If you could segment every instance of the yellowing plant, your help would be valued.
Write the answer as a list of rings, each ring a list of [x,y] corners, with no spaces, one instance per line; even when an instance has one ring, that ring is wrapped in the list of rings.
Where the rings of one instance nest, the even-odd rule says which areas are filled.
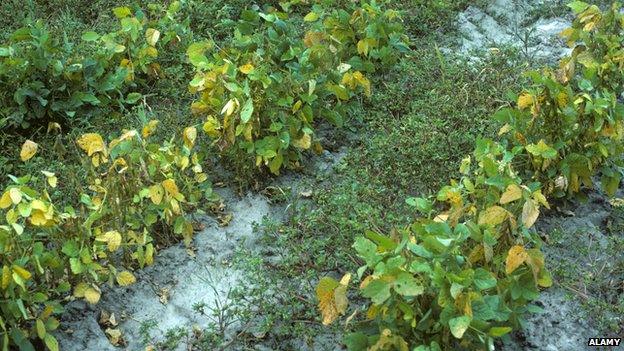
[[[608,195],[613,195],[620,185],[624,130],[624,107],[622,103],[624,15],[619,2],[604,13],[596,6],[575,0],[570,6],[578,16],[572,27],[562,33],[574,49],[571,55],[562,60],[559,69],[528,73],[535,85],[518,95],[515,108],[502,109],[494,116],[504,124],[499,131],[502,141],[478,140],[473,157],[464,158],[460,167],[461,179],[441,188],[436,197],[437,203],[425,198],[406,199],[422,214],[410,226],[393,231],[389,237],[369,230],[352,245],[365,263],[358,271],[360,295],[371,300],[361,330],[346,336],[345,342],[349,350],[385,350],[389,349],[422,351],[495,348],[494,340],[522,325],[524,313],[540,309],[529,303],[538,298],[540,288],[550,287],[552,280],[540,250],[541,240],[532,228],[538,219],[542,208],[551,208],[546,196],[579,195],[582,185],[591,186],[595,175],[600,173],[602,186]],[[345,299],[346,284],[339,284],[331,278],[322,278],[317,289],[320,310],[325,324],[348,312],[348,303]]]
[[[297,37],[295,23],[286,13],[275,11],[268,13],[246,10],[242,14],[236,30],[231,47],[215,51],[211,57],[206,56],[207,51],[213,52],[212,43],[202,42],[191,45],[188,50],[189,61],[195,66],[197,72],[190,84],[191,91],[198,94],[199,99],[192,104],[192,112],[204,119],[204,130],[236,162],[268,169],[271,173],[279,174],[280,169],[298,167],[302,151],[312,149],[320,151],[321,147],[315,140],[314,129],[319,120],[325,119],[340,127],[346,114],[348,101],[359,92],[370,95],[372,85],[362,72],[341,61],[334,43],[330,34],[322,32],[309,32],[303,40]]]
[[[170,233],[181,237],[188,244],[192,238],[193,228],[186,212],[203,199],[212,201],[216,199],[197,153],[193,152],[197,135],[194,127],[185,128],[182,136],[162,143],[150,143],[150,135],[156,130],[157,121],[151,121],[140,132],[131,130],[108,142],[98,133],[87,133],[77,139],[77,144],[87,157],[84,163],[90,175],[79,203],[59,211],[46,190],[56,187],[59,180],[52,172],[42,172],[46,177],[45,188],[40,191],[30,187],[31,176],[11,177],[13,184],[8,186],[0,196],[0,264],[2,271],[0,290],[0,327],[3,351],[15,346],[23,350],[33,349],[31,339],[40,338],[50,351],[58,350],[56,339],[50,334],[59,324],[53,315],[62,311],[61,301],[69,294],[93,304],[97,303],[101,297],[100,284],[106,283],[126,286],[134,283],[136,279],[131,269],[153,264],[156,242],[170,240]],[[37,151],[32,142],[26,142],[22,148],[22,159],[27,160]],[[183,143],[175,143],[174,139],[181,139]]]

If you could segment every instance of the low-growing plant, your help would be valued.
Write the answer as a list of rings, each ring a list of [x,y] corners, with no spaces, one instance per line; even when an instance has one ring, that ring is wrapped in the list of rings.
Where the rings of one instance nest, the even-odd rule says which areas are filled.
[[[343,9],[329,11],[318,5],[313,7],[313,11],[306,15],[303,19],[313,22],[322,17],[322,27],[336,44],[335,48],[343,61],[348,62],[354,69],[367,72],[373,72],[379,68],[387,68],[397,63],[398,59],[409,52],[409,41],[404,32],[402,20],[398,11],[391,9],[384,10],[376,0],[363,2],[350,13]],[[323,15],[327,12],[327,16]]]
[[[527,304],[539,296],[539,287],[548,287],[553,283],[545,266],[538,235],[530,229],[538,218],[540,206],[549,207],[537,183],[523,185],[513,168],[514,152],[493,141],[483,139],[478,141],[474,155],[476,166],[471,167],[470,157],[465,159],[460,170],[463,175],[460,180],[440,189],[434,201],[424,198],[411,198],[406,201],[423,214],[408,227],[393,231],[389,237],[372,231],[367,231],[366,236],[357,238],[353,246],[365,263],[358,271],[361,295],[372,302],[367,311],[363,330],[347,336],[345,342],[350,350],[389,349],[393,346],[400,350],[436,350],[453,348],[460,344],[464,347],[477,348],[482,345],[492,349],[494,340],[522,324],[522,313],[536,308]],[[331,323],[339,314],[346,312],[346,280],[341,284],[330,278],[323,278],[316,289],[325,324]]]
[[[620,185],[622,161],[619,156],[624,151],[622,141],[624,134],[624,106],[622,99],[624,66],[622,65],[624,37],[622,7],[616,2],[604,14],[597,6],[575,1],[569,5],[577,15],[572,27],[563,31],[562,35],[574,49],[569,57],[563,58],[557,70],[546,69],[542,72],[527,72],[534,85],[517,96],[517,107],[501,109],[494,117],[504,124],[499,133],[516,146],[524,150],[523,161],[526,165],[522,170],[527,172],[526,176],[544,184],[546,194],[552,194],[557,197],[578,194],[582,185],[592,187],[594,175],[600,174],[602,189],[612,197]]]
[[[133,11],[127,7],[114,8],[113,12],[119,20],[119,30],[102,35],[92,32],[85,32],[81,37],[88,45],[81,45],[54,37],[41,21],[29,24],[13,33],[9,42],[0,48],[0,96],[3,106],[0,110],[0,127],[8,126],[26,128],[34,123],[46,126],[44,122],[70,122],[78,119],[87,120],[94,108],[106,106],[117,107],[123,109],[125,105],[134,104],[142,97],[137,88],[135,77],[139,75],[155,78],[161,77],[161,69],[157,60],[158,54],[157,45],[174,43],[188,36],[188,24],[179,22],[177,13],[181,5],[176,1],[165,8],[154,5],[149,8],[159,17],[150,21],[142,10]]]
[[[211,42],[201,42],[191,45],[188,50],[189,61],[195,66],[197,72],[190,84],[191,91],[199,94],[199,100],[193,103],[192,112],[205,117],[204,131],[215,139],[220,148],[231,155],[228,160],[244,163],[242,168],[252,166],[265,167],[275,174],[279,174],[280,169],[298,166],[302,151],[312,148],[319,151],[322,147],[314,141],[314,122],[321,118],[341,126],[348,107],[346,103],[359,91],[370,94],[370,82],[360,71],[352,70],[351,66],[338,60],[330,44],[331,38],[325,33],[308,34],[304,40],[297,38],[296,23],[285,13],[276,11],[265,13],[254,10],[244,10],[235,32],[231,47],[217,50],[209,59],[204,52],[214,49]]]
[[[124,286],[134,283],[136,278],[130,270],[152,264],[157,242],[168,238],[162,236],[170,232],[190,243],[194,228],[186,212],[201,200],[214,201],[216,197],[201,166],[202,156],[192,151],[197,137],[197,130],[193,126],[184,130],[181,144],[171,140],[159,144],[148,141],[157,126],[157,121],[150,121],[141,132],[130,130],[108,143],[97,133],[85,133],[76,142],[86,155],[84,165],[90,175],[81,198],[81,203],[58,210],[46,189],[56,187],[59,180],[56,175],[45,171],[46,184],[44,189],[38,190],[28,186],[31,176],[11,177],[14,184],[7,187],[0,198],[0,208],[3,214],[0,224],[0,263],[2,267],[2,298],[0,302],[3,351],[15,345],[21,350],[33,350],[31,339],[40,338],[50,350],[58,350],[57,342],[49,332],[57,328],[58,322],[52,315],[62,311],[61,301],[71,292],[74,298],[83,298],[91,304],[98,303],[101,293],[98,285],[106,283]],[[27,141],[21,151],[22,160],[27,161],[37,152],[36,144]]]
[[[539,297],[539,288],[552,285],[551,276],[544,266],[544,257],[540,250],[541,240],[532,228],[540,214],[540,207],[550,208],[546,196],[578,195],[581,183],[590,186],[595,175],[601,173],[603,190],[612,196],[619,187],[622,146],[622,120],[624,109],[621,100],[622,10],[618,2],[603,14],[597,6],[575,1],[569,5],[578,15],[573,27],[563,32],[573,46],[580,40],[570,56],[563,59],[559,71],[529,72],[535,86],[517,97],[517,108],[502,109],[494,116],[504,124],[499,133],[501,142],[479,139],[474,153],[475,167],[468,156],[463,160],[460,169],[461,179],[441,188],[436,197],[438,204],[425,198],[410,198],[406,200],[423,215],[407,228],[394,230],[389,237],[369,230],[352,245],[366,264],[359,269],[360,294],[371,301],[360,331],[346,336],[345,342],[350,350],[440,350],[464,348],[494,350],[494,339],[522,326],[524,313],[538,309],[529,303]],[[348,309],[347,289],[351,274],[346,274],[340,282],[328,277],[322,278],[316,288],[324,324],[330,324]]]

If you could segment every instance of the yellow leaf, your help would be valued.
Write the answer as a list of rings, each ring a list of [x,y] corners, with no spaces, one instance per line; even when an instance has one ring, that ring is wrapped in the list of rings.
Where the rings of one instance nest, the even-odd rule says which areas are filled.
[[[530,94],[525,92],[521,94],[518,98],[517,104],[520,109],[525,109],[533,105],[534,101],[534,97]]]
[[[499,137],[500,136],[507,133],[508,132],[512,129],[510,125],[508,124],[506,124],[502,126],[498,132]]]
[[[248,64],[243,65],[239,67],[240,72],[241,72],[246,75],[250,73],[254,70],[254,66],[252,64],[248,63]]]
[[[85,300],[91,304],[96,304],[100,301],[101,294],[99,291],[92,287],[87,287],[84,291],[84,296]]]
[[[508,212],[503,208],[499,206],[491,206],[481,213],[479,217],[478,224],[481,225],[490,225],[495,226],[505,221],[508,216]]]
[[[34,206],[30,216],[30,222],[35,226],[45,226],[51,223],[52,222],[47,213],[41,210],[35,209],[34,210]]]
[[[380,337],[375,344],[368,349],[368,351],[380,351],[387,350],[408,351],[409,347],[406,341],[399,335],[393,335],[390,329],[386,329],[381,333]]]
[[[5,209],[11,206],[12,204],[12,200],[10,196],[10,191],[5,191],[0,199],[0,209]]]
[[[31,278],[31,273],[25,269],[19,266],[15,265],[13,265],[12,268],[13,272],[21,277],[22,279],[27,280]]]
[[[116,277],[117,283],[121,286],[127,286],[135,283],[136,282],[136,278],[135,277],[131,272],[127,271],[123,271],[118,273]]]
[[[26,140],[22,146],[20,153],[20,157],[22,161],[26,161],[32,158],[36,153],[38,149],[38,144],[30,140]]]
[[[73,296],[79,298],[83,298],[85,295],[86,290],[90,287],[86,284],[87,283],[82,282],[80,283],[79,283],[75,286]]]
[[[511,247],[508,253],[506,260],[506,273],[510,275],[514,271],[528,259],[528,255],[523,246],[517,245]]]
[[[119,346],[123,344],[121,343],[125,343],[123,336],[120,330],[119,329],[107,328],[105,331],[110,343],[114,346]]]
[[[364,90],[366,96],[369,97],[371,96],[371,84],[369,80],[359,71],[357,71],[353,73],[353,77]]]
[[[142,131],[142,134],[143,138],[147,138],[148,137],[155,131],[157,126],[159,122],[158,120],[151,120],[143,127]]]
[[[352,275],[348,273],[343,276],[340,282],[340,286],[335,289],[334,294],[334,299],[337,311],[341,314],[343,314],[346,312],[348,305],[348,300],[346,295],[348,284]]]
[[[221,114],[225,114],[225,116],[230,116],[235,111],[236,107],[236,105],[235,100],[231,99],[224,105],[224,106],[221,111]]]
[[[9,191],[9,196],[12,202],[12,203],[16,205],[20,203],[22,199],[22,194],[20,190],[16,188],[11,188]]]
[[[517,200],[521,198],[522,196],[522,190],[518,185],[514,184],[509,184],[511,185],[507,186],[506,190],[501,196],[500,200],[500,204],[506,204]]]
[[[213,138],[217,138],[220,134],[219,130],[221,126],[220,122],[214,117],[212,116],[208,116],[203,126],[204,133],[205,131],[207,135]]]
[[[542,193],[541,190],[538,190],[533,193],[533,199],[548,209],[550,209],[550,206],[546,198]]]
[[[292,141],[293,146],[303,149],[309,149],[311,146],[311,138],[309,134],[304,133],[302,137],[300,139],[296,139]]]
[[[9,285],[11,281],[11,274],[10,269],[8,266],[4,265],[2,271],[2,278],[1,285],[3,290],[8,288]]]
[[[88,133],[81,136],[77,141],[78,146],[87,153],[88,156],[92,156],[95,152],[100,152],[106,155],[106,148],[104,142],[102,138],[99,134],[95,133]]]
[[[325,277],[320,280],[317,286],[316,291],[317,298],[319,301],[319,308],[323,317],[323,325],[330,325],[338,316],[345,313],[347,308],[348,302],[346,295],[346,290],[351,277],[351,274],[346,274],[339,282],[329,277]]]
[[[45,171],[42,171],[42,172],[46,177],[48,184],[53,188],[55,188],[57,185],[58,178],[56,177],[54,173]]]
[[[113,252],[117,250],[120,246],[121,244],[122,238],[121,234],[117,231],[109,231],[98,237],[97,236],[96,240],[102,242],[106,242],[109,252]]]
[[[368,56],[369,46],[369,44],[367,40],[365,39],[361,39],[363,40],[358,41],[357,46],[357,52],[365,56]]]
[[[173,179],[167,179],[162,182],[162,185],[167,193],[172,197],[176,197],[179,193],[178,187]]]
[[[193,147],[197,137],[197,131],[195,127],[188,127],[184,129],[183,134],[183,140],[185,145],[189,150]]]
[[[148,28],[146,31],[145,35],[147,43],[151,46],[155,46],[158,41],[160,37],[160,31],[157,30],[152,28]]]
[[[149,189],[149,195],[151,200],[154,204],[159,205],[161,202],[164,194],[164,190],[162,186],[159,184],[158,184],[151,186]]]
[[[528,199],[525,203],[523,207],[522,216],[522,222],[526,228],[532,227],[539,215],[539,210],[534,200]]]

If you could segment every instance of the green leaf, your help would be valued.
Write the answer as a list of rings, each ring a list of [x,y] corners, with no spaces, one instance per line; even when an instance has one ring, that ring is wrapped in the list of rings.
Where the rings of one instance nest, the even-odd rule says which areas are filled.
[[[71,271],[75,274],[79,274],[83,272],[84,270],[84,268],[79,258],[70,258],[70,265]]]
[[[132,14],[131,10],[127,7],[118,7],[113,9],[113,12],[116,17],[120,19],[130,16]]]
[[[414,278],[411,274],[407,273],[400,273],[394,283],[394,290],[399,294],[405,296],[416,296],[420,295],[424,292],[424,288],[418,280]]]
[[[476,268],[474,276],[474,283],[475,287],[479,290],[484,290],[492,288],[496,286],[497,282],[496,278],[492,274],[486,270],[482,268]]]
[[[365,234],[367,238],[371,240],[377,244],[380,248],[386,251],[390,251],[394,250],[397,246],[397,243],[396,243],[391,239],[390,238],[370,230],[366,230]]]
[[[191,44],[187,50],[187,55],[189,59],[190,63],[199,68],[206,68],[209,63],[207,58],[204,54],[208,49],[212,48],[212,43],[208,41],[202,41],[195,43]]]
[[[431,212],[432,208],[432,203],[428,200],[424,198],[420,197],[410,197],[405,200],[406,203],[411,206],[416,207],[417,210],[423,214],[427,215]]]
[[[504,335],[512,331],[512,328],[510,327],[492,327],[488,332],[489,335],[493,337],[499,337]]]
[[[573,12],[577,14],[582,12],[588,8],[589,6],[590,5],[582,1],[573,1],[567,5]]]
[[[81,38],[83,39],[81,40],[87,41],[89,42],[98,40],[100,37],[98,33],[91,31],[89,31],[84,33],[83,34]]]
[[[347,347],[348,351],[359,351],[368,349],[369,344],[368,343],[368,338],[365,333],[359,332],[351,333],[347,335],[344,339],[344,343]]]
[[[46,334],[46,329],[44,323],[39,319],[37,319],[36,322],[36,329],[38,337],[43,340],[45,338]]]
[[[250,120],[254,110],[253,103],[252,99],[251,98],[246,101],[241,110],[240,117],[241,115],[241,122],[246,123]]]
[[[391,295],[390,291],[392,284],[386,282],[381,279],[375,279],[369,283],[366,287],[362,289],[362,295],[365,297],[370,298],[375,305],[379,305],[386,301]]]
[[[536,144],[530,144],[526,146],[526,150],[535,156],[540,156],[546,159],[552,159],[556,158],[558,154],[556,150],[545,143],[543,139]]]
[[[468,316],[457,317],[449,320],[449,325],[452,335],[458,339],[461,339],[468,328],[472,320],[472,318]]]
[[[304,21],[307,22],[313,22],[319,19],[319,15],[318,14],[314,12],[310,12],[304,17]]]
[[[126,103],[130,104],[134,104],[138,102],[142,97],[142,95],[141,93],[133,92],[128,94],[125,100]]]
[[[618,189],[621,179],[621,174],[617,170],[611,177],[604,175],[602,176],[601,181],[601,185],[603,190],[609,197],[613,197]]]
[[[59,346],[57,340],[50,334],[46,334],[44,341],[47,347],[50,351],[59,351]]]
[[[357,237],[352,247],[357,251],[359,256],[364,259],[369,267],[373,268],[382,257],[377,253],[377,246],[371,241],[363,237]]]

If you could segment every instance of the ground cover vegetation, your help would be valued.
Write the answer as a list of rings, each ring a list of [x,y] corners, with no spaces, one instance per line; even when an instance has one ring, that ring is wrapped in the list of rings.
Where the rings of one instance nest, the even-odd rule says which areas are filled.
[[[72,150],[84,177],[74,180],[75,191],[60,211],[60,194],[53,191],[64,177],[47,170],[11,177],[0,198],[4,217],[1,227],[2,242],[2,347],[28,350],[43,345],[52,351],[59,347],[52,333],[59,325],[54,315],[62,311],[61,301],[72,295],[94,304],[100,300],[100,284],[131,285],[136,279],[131,270],[153,263],[154,241],[175,233],[190,245],[194,227],[186,214],[202,199],[209,203],[217,200],[201,165],[206,152],[193,152],[199,134],[194,124],[184,128],[179,137],[150,142],[159,120],[151,120],[138,129],[124,129],[109,140],[95,131],[78,135]],[[198,71],[190,83],[191,92],[201,92],[201,99],[190,106],[193,113],[205,116],[202,129],[227,149],[229,143],[254,155],[256,166],[266,166],[276,174],[283,164],[290,167],[300,159],[299,150],[311,149],[316,113],[340,126],[347,101],[358,91],[370,96],[370,82],[361,71],[373,72],[376,63],[389,66],[399,53],[408,51],[407,39],[397,32],[398,12],[382,10],[375,2],[347,11],[321,13],[318,6],[304,16],[289,17],[288,13],[269,6],[262,9],[256,6],[242,12],[228,48],[223,49],[210,39],[189,44],[185,57]],[[119,24],[112,32],[101,34],[91,29],[80,36],[85,45],[75,45],[65,37],[62,42],[40,21],[27,21],[26,26],[13,31],[2,48],[3,131],[12,134],[39,127],[58,133],[81,124],[90,125],[91,114],[118,113],[143,99],[150,84],[162,75],[158,48],[183,41],[182,37],[190,33],[188,22],[180,22],[176,15],[186,3],[176,1],[166,6],[148,5],[146,13],[139,7],[114,7],[112,11]],[[39,144],[29,139],[23,142],[18,157],[26,164],[40,151]],[[302,37],[294,29],[304,23],[314,30]],[[139,108],[137,114],[145,120],[145,113]],[[32,185],[33,178],[45,179]]]
[[[280,307],[262,305],[267,289],[256,289],[254,303],[278,347],[294,333],[311,336],[322,329],[309,326],[319,320],[313,308],[317,296],[324,325],[348,312],[347,296],[369,307],[349,310],[351,331],[344,341],[351,350],[492,348],[497,338],[522,325],[524,314],[538,309],[529,303],[552,282],[533,225],[551,199],[577,197],[599,174],[601,187],[611,195],[619,188],[622,127],[622,16],[619,3],[603,9],[577,1],[569,5],[578,17],[564,34],[574,51],[557,68],[527,73],[527,81],[517,79],[524,63],[512,50],[503,50],[478,63],[447,59],[434,40],[466,2],[291,1],[258,5],[235,1],[223,5],[192,0],[160,4],[100,1],[84,7],[79,0],[46,2],[28,1],[28,12],[14,10],[23,4],[11,0],[0,7],[0,12],[28,14],[7,23],[0,43],[1,155],[2,178],[0,237],[2,276],[0,331],[3,350],[59,349],[54,335],[65,301],[78,298],[97,304],[103,284],[125,286],[135,282],[133,271],[153,263],[158,249],[180,240],[191,246],[194,225],[191,214],[219,203],[212,184],[226,178],[216,170],[223,166],[236,187],[260,186],[273,176],[292,169],[301,170],[307,154],[337,147],[347,135],[355,150],[339,164],[331,186],[314,194],[314,202],[292,207],[288,222],[265,224],[265,238],[289,250],[277,264],[258,259],[240,260],[264,287],[285,284],[278,296]],[[204,348],[221,345],[223,334],[205,333]],[[338,281],[323,274],[358,270]],[[347,289],[351,279],[360,283],[359,296]],[[463,157],[477,142],[473,155]],[[372,138],[352,137],[359,133]]]
[[[581,185],[591,187],[597,174],[603,190],[612,197],[620,184],[622,111],[621,92],[622,13],[620,4],[614,4],[603,12],[598,6],[576,1],[569,5],[577,17],[571,28],[561,34],[574,49],[568,57],[562,59],[559,68],[528,72],[533,85],[519,94],[510,107],[499,110],[493,117],[502,123],[497,139],[478,139],[473,154],[462,160],[459,178],[442,187],[434,197],[407,198],[407,202],[423,216],[409,225],[392,231],[389,236],[370,230],[355,240],[353,247],[365,264],[357,270],[361,296],[370,300],[364,327],[346,338],[347,347],[354,350],[366,349],[435,350],[459,347],[494,349],[494,339],[522,326],[524,313],[537,309],[529,303],[538,297],[539,289],[552,285],[552,278],[544,264],[541,239],[532,228],[540,214],[540,207],[550,208],[547,198],[570,197],[581,194]],[[327,277],[321,279],[316,289],[324,324],[329,324],[348,310],[347,288],[352,275],[348,272],[340,281]]]

